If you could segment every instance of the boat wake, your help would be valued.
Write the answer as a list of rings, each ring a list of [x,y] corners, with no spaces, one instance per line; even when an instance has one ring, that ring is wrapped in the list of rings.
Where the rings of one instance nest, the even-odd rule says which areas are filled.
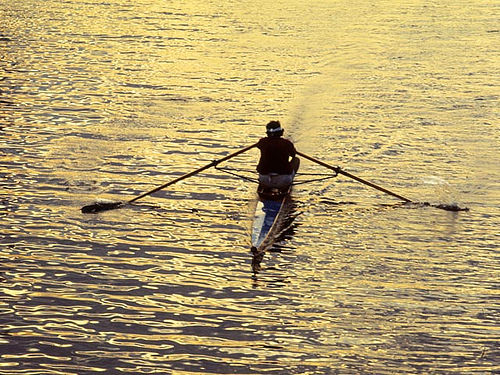
[[[437,202],[449,202],[447,203],[430,203],[428,202],[418,203],[419,205],[424,207],[429,206],[444,210],[457,212],[460,211],[469,211],[469,208],[465,207],[460,207],[457,202],[459,199],[459,194],[457,190],[449,182],[442,178],[437,176],[427,176],[422,178],[422,182],[431,189],[430,194],[435,197]]]

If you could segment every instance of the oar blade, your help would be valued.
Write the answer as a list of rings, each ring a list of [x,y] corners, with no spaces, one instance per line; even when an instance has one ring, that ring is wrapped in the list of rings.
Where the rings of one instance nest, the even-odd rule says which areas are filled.
[[[405,202],[405,204],[413,205],[414,208],[429,207],[431,207],[444,210],[454,212],[467,211],[471,210],[467,207],[462,207],[457,204],[458,203],[442,204],[435,204],[427,202]]]
[[[96,213],[108,210],[116,209],[119,208],[125,204],[121,202],[99,201],[92,204],[82,207],[81,210],[82,213]]]
[[[441,209],[448,211],[456,212],[461,211],[469,211],[469,208],[467,207],[461,207],[457,205],[459,204],[454,203],[450,204],[440,204],[430,205],[436,208]]]

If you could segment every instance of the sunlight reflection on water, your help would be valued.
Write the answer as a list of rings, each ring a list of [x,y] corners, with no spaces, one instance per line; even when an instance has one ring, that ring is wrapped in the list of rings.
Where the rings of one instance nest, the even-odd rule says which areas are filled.
[[[121,1],[96,2],[22,0],[3,5],[0,62],[1,261],[0,288],[0,374],[237,373],[241,374],[492,373],[499,371],[498,332],[498,175],[497,88],[492,79],[498,33],[493,2],[440,4],[372,2],[368,3],[279,1],[270,3]],[[295,187],[293,195],[295,222],[263,260],[261,272],[252,275],[249,232],[256,187],[212,169],[123,209],[83,216],[78,209],[96,199],[127,200],[258,140],[268,119],[279,119],[302,151],[418,201],[471,207],[470,212],[448,212],[424,205],[406,205],[345,177]],[[258,154],[252,150],[227,163],[253,170]],[[301,171],[324,173],[322,167],[303,161]]]

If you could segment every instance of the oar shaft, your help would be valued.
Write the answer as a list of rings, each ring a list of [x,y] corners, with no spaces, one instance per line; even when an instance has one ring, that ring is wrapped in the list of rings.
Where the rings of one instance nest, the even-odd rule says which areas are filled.
[[[297,151],[296,150],[296,154],[305,158],[322,166],[335,171],[336,173],[340,173],[340,167],[335,167],[321,161],[313,157],[307,155],[301,152]]]
[[[155,188],[136,197],[128,201],[127,203],[132,203],[144,197],[154,193],[176,183],[180,181],[195,175],[211,167],[215,166],[220,163],[228,160],[249,150],[257,146],[257,142],[240,150],[224,157],[218,160],[214,161],[191,172],[185,174],[175,179]]]
[[[341,169],[339,169],[339,173],[340,173],[357,181],[374,188],[385,193],[393,196],[402,200],[406,202],[411,202],[411,200],[393,192],[386,189],[382,187],[365,180],[359,177],[353,175]]]
[[[307,155],[301,152],[297,151],[297,155],[301,156],[309,160],[334,171],[355,180],[385,193],[393,196],[402,200],[406,202],[411,202],[411,200],[402,196],[370,182],[363,179],[343,170],[339,167],[335,167],[321,161],[317,159]]]

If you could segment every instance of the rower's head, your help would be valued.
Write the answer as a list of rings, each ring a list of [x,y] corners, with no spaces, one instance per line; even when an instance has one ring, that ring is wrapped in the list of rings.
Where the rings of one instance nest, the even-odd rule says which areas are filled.
[[[269,137],[280,137],[283,135],[284,131],[279,121],[270,121],[266,126],[266,132],[268,136]]]

